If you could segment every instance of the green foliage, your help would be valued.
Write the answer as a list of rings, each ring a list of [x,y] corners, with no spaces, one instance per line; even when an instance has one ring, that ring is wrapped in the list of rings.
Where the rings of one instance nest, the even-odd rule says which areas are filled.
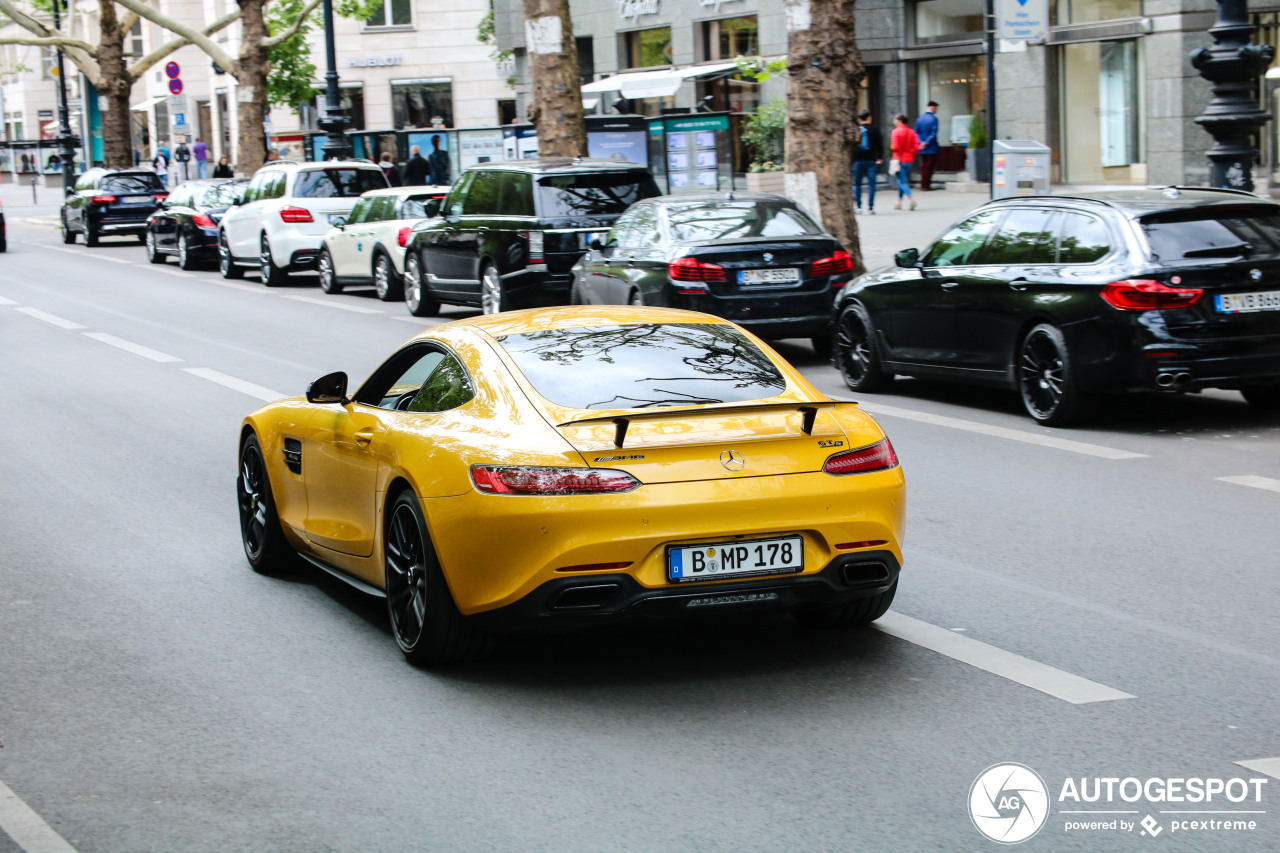
[[[785,98],[776,97],[763,105],[743,122],[743,140],[750,148],[754,157],[749,171],[776,171],[784,169],[785,145],[786,104]]]
[[[983,149],[988,147],[988,140],[983,113],[979,112],[974,114],[970,119],[969,128],[970,137],[969,138],[968,148],[973,149]]]
[[[510,61],[515,52],[510,49],[502,49],[497,46],[494,9],[491,1],[489,10],[479,23],[477,30],[477,40],[481,43],[492,47],[491,58],[496,62],[501,63]]]
[[[312,84],[316,77],[316,66],[310,60],[310,50],[306,38],[314,24],[308,20],[303,22],[295,35],[269,49],[270,72],[268,76],[267,95],[269,106],[295,107],[313,99],[318,91]],[[277,0],[268,10],[268,29],[273,35],[292,25],[305,6],[305,0]]]
[[[785,56],[769,59],[759,56],[739,56],[735,59],[741,75],[744,80],[759,82],[767,81],[773,76],[786,74],[787,59]]]

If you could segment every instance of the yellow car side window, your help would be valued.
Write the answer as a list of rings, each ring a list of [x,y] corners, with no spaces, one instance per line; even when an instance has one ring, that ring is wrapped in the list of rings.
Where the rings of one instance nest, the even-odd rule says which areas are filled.
[[[423,385],[408,407],[409,412],[440,412],[455,408],[469,401],[474,395],[466,371],[455,357],[448,356],[443,359]]]

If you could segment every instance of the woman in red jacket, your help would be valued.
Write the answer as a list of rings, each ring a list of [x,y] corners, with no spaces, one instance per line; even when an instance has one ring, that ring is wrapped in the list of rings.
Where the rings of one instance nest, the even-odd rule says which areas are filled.
[[[908,124],[906,115],[900,113],[894,117],[895,126],[891,136],[890,145],[893,158],[898,161],[898,198],[894,209],[901,209],[903,196],[910,198],[910,210],[916,210],[916,201],[912,194],[909,179],[910,168],[920,147],[918,136]]]

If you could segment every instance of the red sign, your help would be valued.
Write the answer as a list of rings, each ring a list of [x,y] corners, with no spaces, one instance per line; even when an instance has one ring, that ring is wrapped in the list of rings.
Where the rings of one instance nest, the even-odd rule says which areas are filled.
[[[171,93],[175,95],[181,94],[183,90],[183,85],[181,79],[173,79],[169,81],[168,87]]]
[[[165,74],[171,79],[175,79],[179,77],[180,71],[180,67],[178,63],[170,60],[165,67]]]

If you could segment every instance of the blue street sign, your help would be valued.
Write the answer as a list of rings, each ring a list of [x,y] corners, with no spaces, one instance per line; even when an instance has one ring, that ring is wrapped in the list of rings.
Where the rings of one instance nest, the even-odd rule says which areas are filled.
[[[185,114],[179,113],[174,115],[174,122],[173,122],[175,126],[181,126],[185,125]]]

